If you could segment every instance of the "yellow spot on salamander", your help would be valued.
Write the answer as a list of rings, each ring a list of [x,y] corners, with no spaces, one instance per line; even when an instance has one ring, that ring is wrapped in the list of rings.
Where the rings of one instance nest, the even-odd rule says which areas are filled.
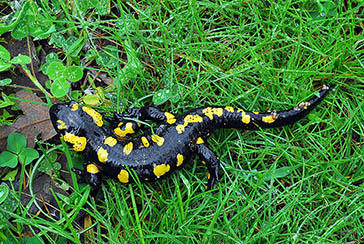
[[[129,134],[135,133],[134,129],[133,128],[133,123],[129,122],[127,124],[126,122],[125,131]]]
[[[113,147],[117,142],[118,141],[114,138],[110,136],[106,138],[104,142],[105,145],[110,145],[108,146]]]
[[[92,164],[88,164],[86,168],[86,171],[89,173],[93,174],[97,174],[99,171],[99,170],[96,165]]]
[[[72,144],[73,144],[73,150],[76,151],[83,151],[85,149],[87,141],[86,137],[80,137],[67,132],[62,138],[63,138],[63,140]]]
[[[184,159],[183,155],[178,153],[177,156],[177,166],[178,168],[181,164],[182,165]]]
[[[67,127],[64,121],[60,120],[57,120],[58,126],[57,124],[57,128],[63,130],[61,129],[66,129]]]
[[[158,177],[162,176],[167,173],[170,169],[170,165],[166,164],[163,164],[155,166],[153,170],[154,174]]]
[[[275,120],[275,118],[271,115],[267,116],[266,116],[262,118],[262,121],[266,123],[273,123]]]
[[[184,125],[178,125],[177,124],[176,129],[178,133],[178,134],[182,134],[184,130],[185,126],[184,128]]]
[[[302,102],[304,103],[300,103],[298,106],[298,108],[302,108],[306,110],[311,104],[308,102]]]
[[[208,178],[209,180],[211,176],[209,172],[208,174]]]
[[[202,161],[202,164],[206,165],[206,162],[204,161]]]
[[[100,128],[103,124],[103,122],[101,114],[100,114],[93,109],[89,107],[82,107],[83,111],[93,118],[94,121],[96,125],[98,125]]]
[[[251,113],[258,114],[259,114],[259,112],[254,111]]]
[[[125,136],[124,132],[118,127],[114,129],[114,134],[118,136],[123,137]]]
[[[118,127],[114,129],[114,133],[119,136],[121,137],[125,137],[128,134],[132,134],[136,132],[133,129],[133,124],[129,122],[127,124],[126,122],[125,128],[123,130]],[[122,123],[123,122],[119,123],[119,126],[123,125],[122,124]]]
[[[164,138],[157,135],[152,135],[152,142],[153,140],[156,144],[157,143],[158,146],[162,146],[164,142]]]
[[[188,127],[188,124],[193,123],[198,123],[203,122],[203,118],[200,115],[194,114],[195,115],[189,114],[184,118],[184,124],[182,125],[177,125],[176,128],[177,131],[180,135],[184,130],[187,125]]]
[[[198,137],[196,143],[196,144],[200,144],[204,143],[203,139],[200,137]]]
[[[107,150],[106,150],[103,148],[101,146],[97,152],[97,155],[100,162],[105,163],[108,159],[108,154]]]
[[[133,144],[134,143],[130,142],[124,146],[123,151],[123,152],[125,155],[129,155],[133,149]]]
[[[249,124],[251,119],[250,115],[248,115],[244,112],[242,112],[242,122],[246,124]]]
[[[226,106],[225,109],[226,111],[230,112],[234,112],[234,108],[230,106]]]
[[[168,112],[165,112],[165,114],[167,121],[168,124],[172,124],[176,122],[175,116],[172,114]]]
[[[202,110],[202,112],[211,120],[213,119],[213,115],[217,115],[219,117],[223,115],[223,109],[221,108],[216,108],[208,107]]]
[[[80,104],[76,103],[72,105],[71,110],[74,111],[78,110],[79,106],[79,105]]]
[[[119,181],[123,183],[128,183],[129,181],[129,175],[128,171],[125,170],[121,170],[117,177],[118,177]]]
[[[142,136],[144,137],[141,137],[142,142],[145,147],[149,147],[150,144],[146,137]]]
[[[184,119],[184,125],[186,126],[190,123],[194,123],[203,122],[203,118],[200,116],[196,114],[194,115],[188,114],[190,115],[186,115],[186,117]]]

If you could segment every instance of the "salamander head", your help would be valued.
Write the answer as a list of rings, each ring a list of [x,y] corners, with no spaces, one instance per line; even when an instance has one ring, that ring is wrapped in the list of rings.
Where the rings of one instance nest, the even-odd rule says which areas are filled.
[[[51,107],[49,111],[52,123],[54,127],[58,134],[62,136],[66,134],[67,132],[75,135],[79,135],[79,131],[87,128],[83,128],[88,124],[88,120],[92,121],[92,118],[90,116],[86,116],[86,114],[83,109],[81,109],[78,103],[74,102],[62,104],[56,104]]]

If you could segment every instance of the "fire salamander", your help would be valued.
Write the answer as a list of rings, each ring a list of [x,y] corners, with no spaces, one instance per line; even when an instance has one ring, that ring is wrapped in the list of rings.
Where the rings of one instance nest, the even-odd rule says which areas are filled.
[[[221,107],[208,107],[198,108],[177,116],[168,112],[163,112],[154,107],[132,108],[121,114],[116,113],[112,118],[105,118],[93,109],[86,106],[81,106],[75,102],[64,104],[55,104],[50,109],[50,116],[54,127],[63,140],[68,143],[73,150],[82,154],[86,160],[84,171],[73,169],[80,176],[82,181],[87,183],[94,187],[98,187],[101,182],[101,176],[113,178],[123,183],[135,182],[136,177],[142,182],[151,182],[168,175],[185,165],[193,154],[197,154],[201,160],[209,169],[207,189],[212,189],[214,185],[219,179],[219,169],[220,161],[213,151],[206,145],[207,137],[215,130],[221,128],[232,128],[252,130],[263,128],[276,128],[294,123],[309,113],[325,96],[329,90],[330,85],[324,85],[317,96],[306,102],[302,103],[290,110],[262,113],[246,111],[242,109],[229,106]],[[136,118],[141,121],[148,120],[158,123],[152,131],[146,131],[139,137],[129,137],[140,129],[140,124],[129,119]],[[108,126],[103,122],[108,121]]]

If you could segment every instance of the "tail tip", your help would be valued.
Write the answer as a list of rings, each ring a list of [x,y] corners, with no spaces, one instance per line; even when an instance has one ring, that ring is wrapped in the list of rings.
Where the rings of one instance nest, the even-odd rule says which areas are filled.
[[[330,84],[324,84],[322,88],[322,90],[328,90],[334,85]]]

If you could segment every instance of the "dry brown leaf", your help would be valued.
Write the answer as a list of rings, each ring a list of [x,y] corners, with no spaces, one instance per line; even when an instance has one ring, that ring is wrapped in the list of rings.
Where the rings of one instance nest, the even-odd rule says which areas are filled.
[[[6,148],[7,138],[9,134],[15,132],[23,134],[27,140],[27,147],[34,147],[35,143],[35,139],[40,133],[44,141],[48,140],[56,134],[49,117],[49,107],[45,105],[22,101],[18,101],[19,106],[25,115],[18,118],[16,122],[12,125],[8,126],[0,127],[0,150],[2,151]],[[16,93],[16,97],[32,101],[41,102],[43,101],[33,93],[28,92],[23,90]]]

